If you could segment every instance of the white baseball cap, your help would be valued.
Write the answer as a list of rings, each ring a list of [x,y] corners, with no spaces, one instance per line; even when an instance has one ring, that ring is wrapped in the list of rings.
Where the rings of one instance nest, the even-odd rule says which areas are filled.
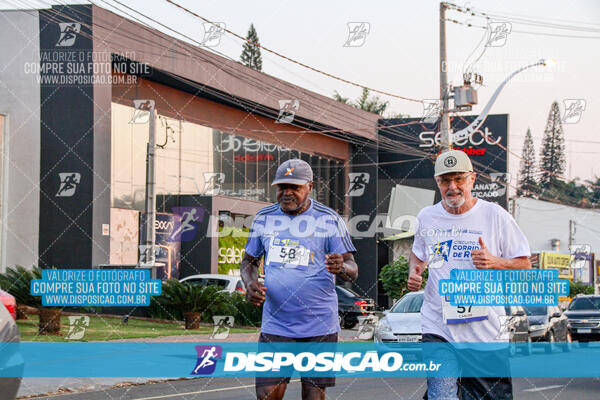
[[[439,155],[436,160],[435,165],[434,176],[437,176],[449,173],[462,172],[473,172],[473,167],[469,158],[464,151],[457,150],[450,150]]]

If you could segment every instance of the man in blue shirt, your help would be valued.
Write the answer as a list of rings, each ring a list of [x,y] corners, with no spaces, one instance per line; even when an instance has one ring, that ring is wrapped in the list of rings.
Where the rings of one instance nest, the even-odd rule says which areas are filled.
[[[249,302],[259,307],[264,301],[260,342],[337,342],[339,328],[337,295],[335,289],[335,274],[348,281],[354,281],[358,275],[358,269],[353,256],[355,250],[344,222],[336,212],[317,201],[309,197],[313,187],[313,171],[307,163],[297,158],[281,163],[272,184],[277,186],[277,203],[262,209],[256,214],[245,250],[245,255],[241,264],[241,275],[247,290],[246,295]],[[261,400],[282,399],[290,377],[274,378],[256,377],[256,397]],[[335,377],[302,377],[302,399],[325,399],[325,388],[335,385]],[[265,285],[258,281],[258,268],[263,255],[265,268]]]

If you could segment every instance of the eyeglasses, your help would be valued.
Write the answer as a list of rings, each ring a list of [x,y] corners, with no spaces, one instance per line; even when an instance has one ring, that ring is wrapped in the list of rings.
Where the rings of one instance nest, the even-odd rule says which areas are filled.
[[[438,184],[441,186],[446,187],[450,185],[453,180],[455,182],[457,186],[463,185],[466,181],[469,176],[473,174],[472,173],[468,173],[470,174],[451,177],[440,177],[438,180]]]

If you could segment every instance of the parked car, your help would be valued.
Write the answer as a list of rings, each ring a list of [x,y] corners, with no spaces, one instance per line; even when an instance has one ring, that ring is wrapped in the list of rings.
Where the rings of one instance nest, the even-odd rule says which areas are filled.
[[[336,291],[338,298],[338,310],[341,326],[346,329],[352,329],[359,323],[358,316],[366,316],[374,311],[374,300],[369,298],[362,297],[353,291],[344,287],[336,285]]]
[[[192,275],[179,280],[182,282],[186,282],[197,285],[208,286],[217,286],[222,288],[222,290],[230,293],[237,292],[244,294],[246,292],[244,284],[240,276],[220,274],[199,274],[197,275]]]
[[[16,301],[15,297],[8,293],[0,289],[0,303],[2,303],[5,307],[11,316],[16,320],[16,309],[17,311]]]
[[[516,306],[505,306],[505,312],[507,317],[506,326],[502,328],[508,335],[511,346],[509,347],[511,356],[516,355],[517,343],[527,343],[527,346],[523,346],[522,350],[525,355],[531,354],[532,348],[531,344],[532,342],[529,332],[529,321],[525,309],[521,306]]]
[[[563,351],[570,351],[571,335],[568,329],[568,319],[558,306],[524,306],[529,322],[529,336],[533,342],[548,342],[551,344],[545,348],[547,352],[551,352],[555,350],[555,342],[563,342],[562,347]]]
[[[565,313],[569,322],[569,332],[571,333],[572,339],[581,342],[587,342],[591,340],[600,340],[600,295],[577,295],[570,303]]]
[[[390,310],[384,311],[384,316],[379,322],[375,330],[374,339],[375,343],[402,343],[421,342],[422,338],[421,321],[421,316],[420,312],[423,301],[424,291],[418,291],[409,293],[405,295],[392,306]]]
[[[19,389],[23,372],[24,362],[20,353],[15,349],[4,346],[0,352],[0,371],[2,371],[2,375],[9,376],[14,376],[9,378],[0,378],[0,398],[9,400],[15,398]],[[19,330],[13,317],[6,308],[0,303],[0,343],[15,342],[20,342],[20,337]]]

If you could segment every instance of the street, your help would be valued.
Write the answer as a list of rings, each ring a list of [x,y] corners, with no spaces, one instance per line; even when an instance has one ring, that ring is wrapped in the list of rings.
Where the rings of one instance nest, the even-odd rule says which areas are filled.
[[[139,400],[182,399],[188,400],[199,399],[207,400],[254,399],[254,383],[252,378],[229,379],[221,378],[198,378],[130,386],[99,391],[41,397],[35,399],[76,400],[96,400],[115,399]],[[327,390],[327,399],[347,399],[352,400],[367,399],[421,399],[425,391],[426,384],[423,378],[386,379],[368,378],[338,379],[337,386]],[[551,400],[574,399],[578,400],[597,399],[600,392],[600,378],[519,378],[514,380],[514,399],[539,400]],[[299,399],[301,388],[299,380],[295,379],[289,384],[285,399]]]

